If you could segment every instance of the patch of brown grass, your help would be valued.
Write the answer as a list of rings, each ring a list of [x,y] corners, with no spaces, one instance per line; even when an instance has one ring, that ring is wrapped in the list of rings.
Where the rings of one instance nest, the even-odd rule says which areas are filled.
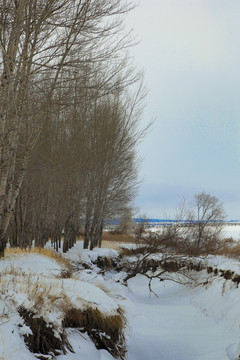
[[[121,308],[118,309],[118,314],[112,315],[107,316],[103,314],[97,309],[88,308],[84,310],[80,310],[75,308],[71,308],[66,311],[64,322],[64,326],[67,327],[79,328],[80,331],[87,332],[89,336],[93,341],[95,345],[98,349],[104,349],[108,351],[112,356],[117,357],[124,359],[126,351],[125,342],[125,338],[123,332],[126,322]]]
[[[123,234],[112,231],[107,231],[109,232],[103,232],[103,236],[102,237],[104,241],[118,242],[121,243],[134,243],[136,242],[136,238],[134,236],[127,234]]]
[[[125,234],[114,231],[105,231],[104,233],[103,231],[102,242],[102,247],[105,248],[111,248],[115,250],[120,250],[121,246],[121,243],[135,243],[137,240],[133,235]],[[77,241],[83,241],[84,239],[83,235],[81,234],[77,237]]]
[[[121,243],[118,243],[114,241],[104,241],[106,240],[102,241],[102,245],[101,246],[102,248],[106,248],[110,249],[117,250],[117,251],[121,249]]]
[[[60,355],[59,354],[61,350],[66,355],[66,349],[72,350],[70,345],[67,339],[65,330],[67,327],[76,328],[82,332],[87,332],[87,333],[94,343],[97,349],[105,349],[114,357],[124,360],[126,351],[124,332],[126,321],[122,310],[120,307],[117,312],[112,315],[106,315],[102,313],[97,309],[89,307],[83,310],[71,307],[68,300],[66,303],[62,302],[60,306],[62,311],[65,315],[61,327],[56,327],[56,324],[46,322],[45,318],[39,315],[38,309],[28,310],[22,306],[18,308],[18,312],[24,320],[25,324],[31,328],[32,334],[24,335],[25,342],[30,350],[35,353]]]
[[[227,239],[224,239],[219,247],[214,253],[214,255],[218,255],[225,256],[231,258],[236,259],[240,258],[240,242],[235,241],[231,238]]]
[[[32,335],[24,335],[24,339],[30,350],[35,353],[58,355],[60,351],[64,352],[71,347],[66,339],[65,327],[73,327],[77,328],[81,331],[87,332],[90,337],[98,349],[104,349],[114,356],[123,360],[126,352],[124,330],[126,322],[122,308],[110,314],[105,314],[96,309],[94,304],[86,303],[84,309],[76,309],[67,295],[64,290],[64,280],[38,277],[16,271],[16,269],[10,268],[7,273],[1,274],[0,280],[0,295],[8,296],[9,293],[26,293],[26,300],[18,308],[19,313],[24,320],[25,324],[29,326],[32,331]],[[46,315],[53,310],[58,311],[63,320],[61,324],[49,323]],[[19,249],[7,251],[8,255],[17,254],[30,254],[35,252]],[[103,291],[108,292],[101,284],[99,286]],[[25,308],[25,302],[28,306],[31,302],[31,308]],[[41,250],[38,253],[44,254]]]
[[[12,247],[10,248],[6,248],[4,252],[4,256],[19,255],[23,255],[36,254],[48,257],[55,260],[57,262],[62,266],[63,266],[69,271],[71,271],[71,266],[70,262],[59,253],[53,250],[39,247],[31,248],[24,249],[16,247]]]

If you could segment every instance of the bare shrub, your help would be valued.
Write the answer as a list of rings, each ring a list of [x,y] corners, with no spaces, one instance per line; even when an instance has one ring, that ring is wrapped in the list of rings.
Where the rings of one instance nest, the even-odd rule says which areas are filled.
[[[232,278],[232,281],[237,284],[237,288],[240,282],[240,275],[235,274]]]
[[[223,239],[218,249],[217,248],[214,254],[217,255],[226,256],[230,258],[236,259],[240,258],[240,246],[239,242],[235,241],[231,238]]]
[[[109,269],[116,266],[116,264],[115,260],[110,257],[106,256],[98,256],[95,262],[94,262],[99,268],[104,269]]]
[[[127,207],[123,209],[120,215],[119,223],[118,223],[116,227],[116,231],[120,234],[129,234],[133,233],[134,228],[133,217],[132,209],[129,207]]]
[[[193,233],[197,248],[201,247],[203,243],[207,243],[211,247],[216,243],[219,238],[223,225],[222,221],[224,220],[225,216],[222,204],[217,197],[202,192],[202,193],[195,195],[193,204],[195,211],[194,218],[195,222],[194,231]]]
[[[176,223],[174,223],[169,226],[164,227],[162,231],[165,234],[165,238],[169,241],[169,245],[178,253],[190,256],[205,256],[209,254],[214,254],[217,250],[221,248],[222,237],[221,235],[224,224],[224,219],[225,217],[222,203],[220,203],[219,199],[203,192],[194,196],[194,200],[189,203],[183,198],[180,201],[177,208],[176,219]]]
[[[125,284],[132,278],[139,274],[149,278],[149,290],[153,292],[151,285],[153,279],[157,279],[161,281],[166,280],[172,280],[179,283],[192,283],[196,281],[191,275],[191,270],[200,271],[203,269],[202,262],[191,257],[187,257],[175,249],[175,238],[171,238],[168,233],[157,234],[152,232],[147,232],[138,240],[142,242],[134,249],[123,249],[120,254],[121,260],[120,270],[123,270],[127,273],[124,279]]]
[[[234,273],[234,272],[230,270],[226,270],[222,272],[222,276],[227,280],[233,279],[232,278],[232,277]]]
[[[141,238],[146,231],[148,227],[148,224],[147,219],[145,215],[142,215],[141,219],[135,224],[135,234],[136,238]]]

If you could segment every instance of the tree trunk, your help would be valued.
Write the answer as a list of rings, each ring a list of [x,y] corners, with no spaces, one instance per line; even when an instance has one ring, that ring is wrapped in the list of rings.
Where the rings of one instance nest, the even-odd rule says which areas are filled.
[[[84,242],[83,247],[84,249],[88,249],[89,245],[89,241],[90,229],[90,223],[87,219],[85,226],[84,237]]]
[[[3,257],[4,257],[4,251],[6,247],[6,234],[2,233],[0,233],[0,258]]]
[[[99,236],[98,241],[98,247],[101,248],[102,242],[103,227],[103,223],[102,221],[100,228]]]

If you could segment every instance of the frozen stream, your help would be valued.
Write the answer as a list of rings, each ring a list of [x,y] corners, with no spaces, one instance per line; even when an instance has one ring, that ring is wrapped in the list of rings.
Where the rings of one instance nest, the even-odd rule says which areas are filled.
[[[209,316],[207,309],[202,309],[193,302],[199,291],[205,292],[204,288],[192,291],[172,282],[165,282],[158,285],[158,298],[153,295],[147,295],[145,280],[139,277],[130,282],[131,293],[128,294],[128,308],[130,309],[131,327],[128,337],[128,360],[230,360],[235,360],[237,352],[237,345],[240,339],[238,331],[229,331],[227,319],[226,321],[219,312],[219,318]]]

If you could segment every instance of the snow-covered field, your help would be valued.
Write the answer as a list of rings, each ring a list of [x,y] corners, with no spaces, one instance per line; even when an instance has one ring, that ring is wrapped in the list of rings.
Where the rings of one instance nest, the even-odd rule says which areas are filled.
[[[34,306],[32,296],[40,287],[43,292],[47,288],[46,298],[39,310],[46,319],[60,323],[59,302],[63,301],[83,310],[85,306],[91,306],[99,309],[107,316],[114,313],[120,307],[124,309],[127,320],[127,325],[125,332],[127,343],[127,360],[237,360],[240,353],[240,288],[234,283],[221,277],[215,276],[204,271],[199,273],[199,286],[185,286],[172,281],[154,281],[152,287],[156,295],[149,292],[147,279],[140,275],[128,281],[128,288],[121,283],[122,274],[112,270],[102,274],[97,266],[92,266],[92,261],[99,256],[117,256],[117,251],[110,249],[97,249],[92,252],[82,249],[82,243],[78,242],[75,247],[68,252],[67,257],[76,263],[81,260],[90,265],[88,269],[76,269],[71,279],[61,279],[62,266],[53,259],[40,255],[33,254],[17,256],[12,255],[0,261],[0,360],[32,360],[36,358],[30,353],[25,344],[22,335],[32,330],[26,326],[17,311],[17,307],[25,305],[30,308]],[[105,350],[97,350],[87,334],[81,333],[74,328],[67,330],[68,338],[75,352],[57,356],[57,360],[113,360],[112,356]],[[240,275],[240,263],[226,258],[212,256],[207,259],[209,264],[224,269],[231,269]],[[227,238],[231,236],[238,241],[240,237],[240,226],[228,226],[225,230]],[[47,298],[56,296],[56,301],[50,302]],[[207,278],[208,284],[204,284]]]
[[[231,237],[235,240],[239,240],[240,242],[240,225],[226,225],[223,230],[223,237],[229,238]]]
[[[231,238],[231,237],[235,240],[239,240],[240,242],[240,225],[234,225],[228,224],[230,225],[226,225],[223,227],[222,236],[224,238]],[[162,227],[161,226],[157,226],[153,227],[150,226],[148,229],[151,231],[161,232]]]

